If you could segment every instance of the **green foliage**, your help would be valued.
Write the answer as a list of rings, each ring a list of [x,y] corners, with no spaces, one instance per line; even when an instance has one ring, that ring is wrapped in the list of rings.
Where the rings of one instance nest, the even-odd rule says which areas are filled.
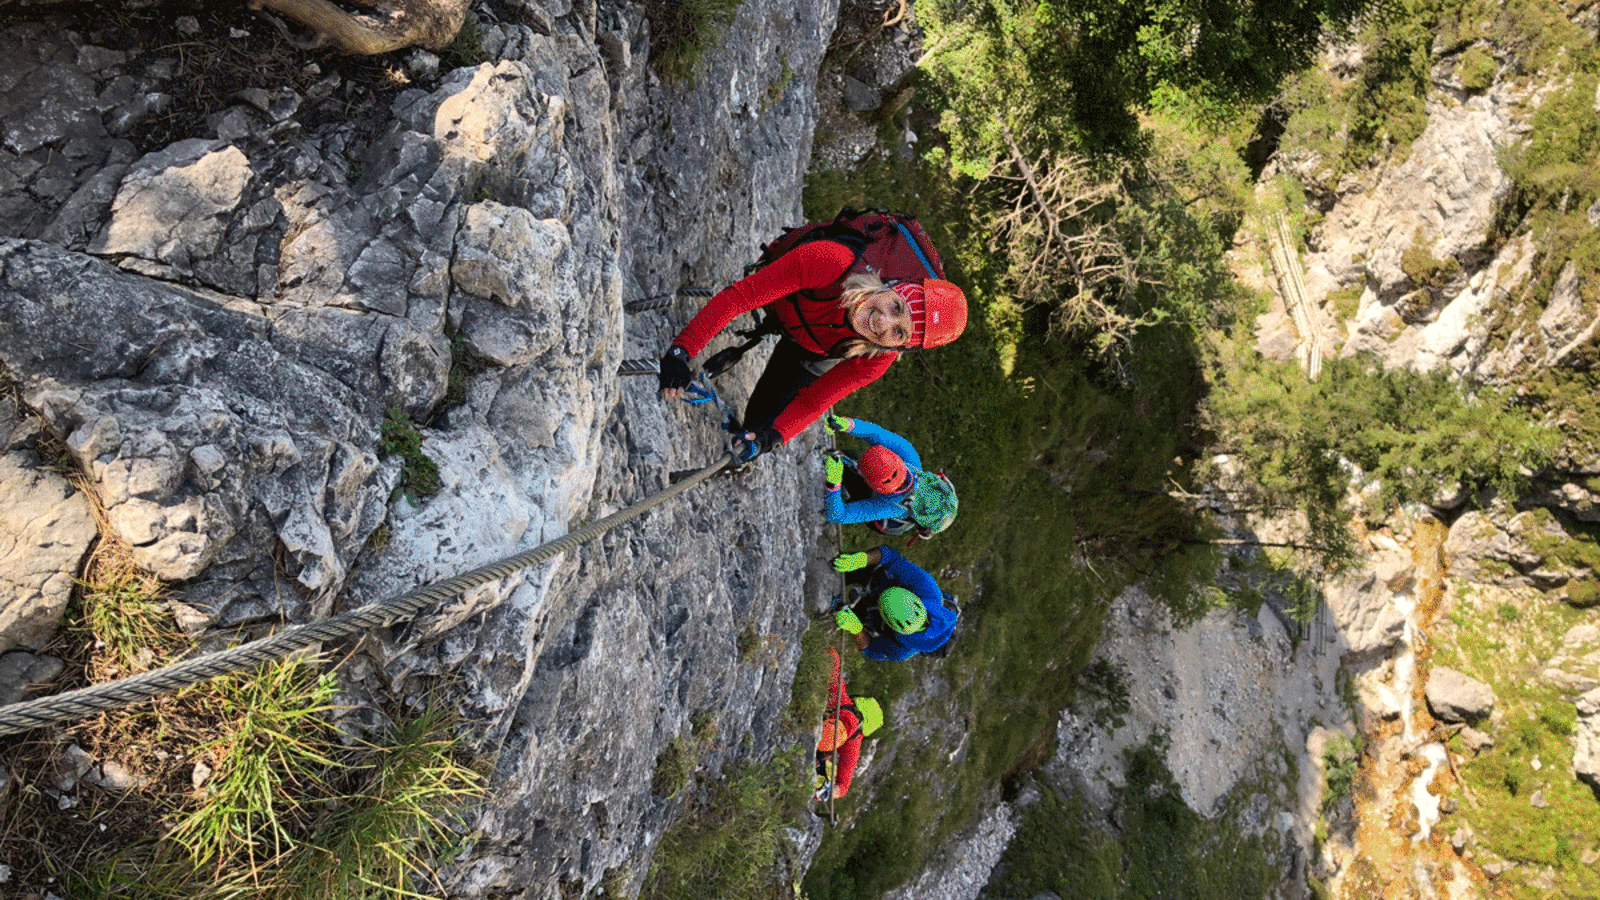
[[[485,794],[485,778],[464,760],[461,742],[452,734],[453,717],[436,704],[392,726],[378,741],[343,740],[333,721],[336,678],[303,660],[272,663],[249,675],[231,676],[189,689],[179,695],[217,717],[205,726],[212,739],[185,752],[215,768],[194,798],[167,799],[175,818],[161,836],[88,866],[65,865],[58,872],[78,896],[114,896],[131,900],[222,900],[428,900],[442,889],[432,881],[432,867],[457,849],[465,810]]]
[[[1576,608],[1591,608],[1600,604],[1600,585],[1591,580],[1570,581],[1566,587],[1565,601]]]
[[[1454,258],[1441,260],[1434,256],[1420,226],[1414,234],[1412,242],[1402,253],[1401,267],[1413,286],[1419,288],[1438,289],[1460,274],[1460,265]]]
[[[999,112],[1016,133],[1041,136],[1049,150],[1136,155],[1143,145],[1137,113],[1155,107],[1224,119],[1230,110],[1272,96],[1284,75],[1306,67],[1326,30],[1343,28],[1368,4],[1359,0],[1324,0],[1244,5],[1218,0],[1185,3],[1174,0],[1090,0],[1083,2],[992,0],[968,3],[945,0],[919,5],[919,15],[936,50],[927,64],[946,112],[940,126],[951,138],[952,160],[958,170],[980,177],[984,159],[997,156]]]
[[[1346,321],[1354,319],[1358,312],[1360,299],[1364,291],[1363,286],[1358,284],[1336,290],[1329,293],[1326,302],[1334,311],[1340,321]]]
[[[1525,482],[1525,471],[1536,470],[1550,461],[1560,438],[1502,393],[1484,387],[1467,395],[1442,372],[1420,374],[1407,370],[1381,370],[1366,361],[1346,357],[1326,363],[1320,381],[1310,383],[1295,364],[1250,359],[1224,370],[1207,403],[1225,446],[1239,454],[1264,492],[1264,503],[1305,513],[1313,539],[1331,548],[1342,544],[1345,487],[1350,477],[1340,461],[1348,462],[1380,484],[1378,504],[1428,500],[1441,486],[1498,487],[1513,493]]]
[[[314,835],[302,845],[293,862],[284,869],[282,898],[315,898],[416,898],[430,888],[430,862],[449,858],[459,847],[468,809],[487,794],[487,779],[464,758],[457,740],[450,735],[455,717],[438,701],[426,705],[418,715],[392,725],[379,741],[364,744],[355,762],[338,774],[353,786],[320,822]]]
[[[687,737],[679,735],[671,739],[658,755],[651,783],[652,791],[659,796],[667,798],[674,797],[688,786],[691,777],[699,762],[699,748]]]
[[[1346,158],[1351,167],[1360,166],[1374,155],[1388,151],[1401,160],[1408,154],[1410,144],[1426,126],[1426,107],[1432,34],[1424,21],[1415,14],[1411,0],[1397,0],[1384,5],[1362,36],[1371,43],[1352,95]]]
[[[650,64],[661,78],[682,82],[692,87],[697,69],[703,56],[718,44],[731,26],[743,0],[648,0],[645,5],[645,14],[650,24],[651,38]]]
[[[1557,601],[1534,596],[1519,600],[1520,614],[1510,621],[1501,614],[1502,593],[1465,591],[1452,616],[1457,641],[1438,645],[1434,660],[1485,679],[1496,695],[1495,716],[1478,727],[1489,729],[1495,744],[1474,754],[1457,744],[1455,749],[1471,761],[1458,769],[1476,804],[1467,814],[1482,852],[1520,864],[1508,870],[1506,881],[1510,896],[1600,896],[1600,873],[1573,856],[1572,848],[1588,847],[1594,834],[1595,796],[1588,786],[1573,778],[1563,761],[1571,759],[1577,712],[1571,695],[1540,677],[1571,627],[1590,617]],[[1535,791],[1543,792],[1545,808],[1534,807],[1528,800]]]
[[[446,67],[451,69],[476,66],[488,61],[490,57],[484,50],[482,44],[482,33],[475,16],[469,14],[463,21],[462,25],[448,46],[440,54],[441,63]]]
[[[1115,898],[1121,896],[1122,850],[1113,834],[1095,825],[1096,814],[1079,796],[1064,797],[1045,786],[1038,802],[1029,808],[1005,851],[987,888],[988,893],[1011,897],[1031,897],[1052,889],[1061,897],[1088,898]]]
[[[948,814],[950,784],[940,784],[938,759],[948,748],[934,748],[904,765],[904,770],[874,778],[871,802],[848,828],[829,829],[803,880],[803,895],[810,900],[824,900],[879,896],[922,871],[930,841],[938,834],[937,824]],[[865,787],[858,778],[851,788],[851,798]]]
[[[1494,78],[1498,71],[1498,65],[1492,53],[1483,46],[1475,45],[1463,52],[1457,64],[1456,75],[1463,88],[1470,93],[1482,93],[1492,86]]]
[[[1324,789],[1321,805],[1321,812],[1324,817],[1332,815],[1342,802],[1351,797],[1354,776],[1359,763],[1360,753],[1359,747],[1342,734],[1335,732],[1329,736],[1323,751],[1324,779]]]
[[[677,819],[662,837],[640,895],[643,900],[676,900],[687,897],[777,899],[788,896],[787,879],[774,878],[786,851],[784,831],[801,811],[809,785],[809,748],[798,746],[772,760],[744,768],[729,778],[711,783],[689,812]]]
[[[402,477],[395,494],[405,496],[414,501],[437,492],[441,485],[437,464],[422,451],[422,436],[405,411],[396,408],[389,411],[383,425],[378,449],[381,454],[400,457],[402,461]]]
[[[1102,657],[1091,661],[1080,674],[1078,683],[1080,700],[1091,708],[1097,725],[1108,730],[1120,728],[1125,722],[1125,718],[1132,709],[1125,672],[1109,660]]]
[[[80,615],[72,630],[89,635],[98,651],[95,667],[105,669],[107,677],[123,677],[157,667],[189,647],[193,642],[179,630],[167,607],[164,586],[150,574],[135,567],[125,558],[119,564],[106,565],[103,558],[94,577],[78,583],[81,594]]]
[[[447,406],[458,406],[465,402],[468,382],[473,376],[491,368],[490,364],[478,358],[467,348],[465,339],[457,335],[451,339],[451,367],[448,374],[445,401]]]

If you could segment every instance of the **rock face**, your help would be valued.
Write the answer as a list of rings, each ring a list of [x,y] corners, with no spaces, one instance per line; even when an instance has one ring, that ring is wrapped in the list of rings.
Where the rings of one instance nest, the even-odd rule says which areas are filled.
[[[1579,716],[1577,735],[1573,764],[1576,775],[1587,784],[1600,796],[1600,689],[1593,689],[1581,696],[1576,703]]]
[[[196,133],[149,148],[141,124],[181,100],[185,63],[148,35],[73,30],[54,20],[5,26],[0,41],[0,361],[28,409],[62,442],[104,505],[107,536],[130,545],[138,562],[168,580],[200,626],[307,621],[466,570],[550,539],[667,486],[667,472],[706,465],[724,453],[719,424],[699,408],[660,402],[651,379],[618,380],[621,358],[657,355],[695,308],[687,303],[625,321],[622,301],[689,283],[725,284],[781,226],[796,224],[814,107],[810,91],[838,6],[790,2],[741,10],[726,45],[710,51],[694,88],[660,82],[646,65],[650,33],[637,4],[524,4],[515,24],[480,23],[482,64],[379,81],[333,72],[303,87],[259,86],[239,92]],[[637,885],[664,830],[692,795],[657,797],[650,787],[657,754],[696,717],[724,735],[697,760],[699,771],[730,772],[792,739],[779,724],[805,623],[806,578],[821,533],[813,436],[802,436],[739,480],[721,479],[557,559],[479,589],[389,635],[373,635],[346,673],[353,695],[444,690],[496,766],[493,800],[475,824],[482,837],[446,874],[460,896],[563,898],[592,891],[611,869]],[[31,646],[47,636],[91,530],[82,501],[7,446],[3,516],[35,529],[26,542],[63,551],[27,568],[30,592],[5,640]],[[406,461],[384,445],[384,423],[416,429],[439,472],[439,491],[422,497],[407,488]],[[739,403],[760,367],[757,353],[718,387]],[[741,658],[738,637],[766,634],[760,659]]]
[[[16,647],[39,649],[53,634],[70,597],[74,577],[97,531],[88,500],[59,475],[43,466],[32,445],[39,429],[20,419],[10,399],[0,399],[0,488],[0,496],[7,499],[0,507],[0,655]]]
[[[1064,712],[1057,729],[1057,753],[1043,768],[1048,781],[1085,798],[1089,808],[1115,814],[1114,790],[1124,784],[1124,752],[1163,734],[1163,755],[1187,806],[1206,816],[1218,815],[1224,799],[1250,773],[1275,773],[1260,780],[1281,794],[1247,801],[1251,809],[1291,810],[1295,815],[1259,814],[1247,824],[1252,831],[1272,831],[1284,838],[1283,847],[1309,847],[1321,788],[1317,771],[1321,754],[1309,752],[1313,721],[1353,731],[1350,713],[1333,689],[1346,645],[1338,628],[1324,618],[1303,640],[1293,641],[1271,609],[1264,605],[1256,617],[1218,609],[1182,631],[1174,631],[1163,607],[1139,590],[1129,590],[1108,611],[1105,636],[1095,655],[1121,674],[1129,709],[1121,715],[1084,703]],[[1283,766],[1293,757],[1297,779]],[[1287,856],[1281,860],[1287,873],[1295,863]]]

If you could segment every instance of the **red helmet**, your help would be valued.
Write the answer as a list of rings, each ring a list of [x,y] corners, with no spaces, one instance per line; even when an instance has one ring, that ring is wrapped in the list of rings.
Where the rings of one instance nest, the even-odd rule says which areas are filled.
[[[951,282],[939,279],[928,279],[922,283],[923,295],[921,304],[912,304],[914,342],[926,350],[946,345],[958,338],[964,330],[967,317],[967,302],[963,291]]]
[[[908,479],[907,467],[900,457],[882,445],[869,448],[861,457],[858,468],[861,475],[871,489],[880,494],[896,493],[905,487]]]

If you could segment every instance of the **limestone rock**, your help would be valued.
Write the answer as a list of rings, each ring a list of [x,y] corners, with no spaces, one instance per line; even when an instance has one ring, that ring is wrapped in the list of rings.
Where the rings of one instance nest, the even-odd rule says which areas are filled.
[[[1374,552],[1374,569],[1327,585],[1326,600],[1329,610],[1343,637],[1347,653],[1358,657],[1384,653],[1402,638],[1405,619],[1404,614],[1394,601],[1395,593],[1388,588],[1389,578],[1404,571],[1410,564],[1408,556],[1397,549]]]
[[[43,465],[29,443],[34,430],[19,420],[11,400],[0,398],[0,496],[6,499],[0,506],[0,654],[15,647],[41,648],[54,633],[71,594],[83,558],[98,531],[88,500],[61,476]]]
[[[1463,744],[1467,749],[1475,753],[1494,747],[1494,740],[1491,736],[1466,724],[1461,730],[1460,734]]]
[[[123,175],[106,224],[87,249],[93,253],[119,257],[123,267],[168,280],[199,283],[230,294],[253,295],[271,291],[276,271],[270,264],[258,273],[258,252],[276,254],[277,237],[283,232],[282,208],[251,168],[250,161],[238,147],[218,141],[192,140],[180,142],[138,161]]]
[[[1562,689],[1577,692],[1587,691],[1600,686],[1600,626],[1588,624],[1573,627],[1566,632],[1556,653],[1546,664],[1541,677],[1548,683]]]
[[[1549,557],[1547,548],[1572,540],[1558,521],[1548,510],[1534,509],[1505,517],[1506,509],[1498,508],[1487,511],[1472,510],[1462,514],[1452,526],[1444,548],[1453,575],[1458,578],[1506,586],[1534,585],[1541,588],[1559,587],[1575,576],[1588,577],[1584,569],[1574,570],[1557,558]]]
[[[1449,667],[1436,665],[1431,667],[1426,687],[1426,697],[1430,709],[1437,718],[1446,722],[1478,721],[1486,717],[1494,710],[1495,698],[1492,689],[1487,685]]]
[[[47,685],[61,674],[64,668],[63,662],[56,657],[16,650],[0,654],[0,706],[28,698],[30,688]]]

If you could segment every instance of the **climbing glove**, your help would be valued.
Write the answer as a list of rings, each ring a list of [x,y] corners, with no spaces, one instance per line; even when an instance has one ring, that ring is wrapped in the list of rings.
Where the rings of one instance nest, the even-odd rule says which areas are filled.
[[[831,433],[836,435],[850,432],[853,425],[853,420],[830,413],[824,419],[825,428]]]
[[[860,634],[864,628],[855,611],[848,609],[841,609],[835,615],[835,620],[838,627],[847,633],[853,635]]]
[[[674,344],[661,359],[659,366],[659,389],[663,391],[687,388],[693,380],[693,371],[690,365],[690,357],[685,349]]]
[[[774,428],[767,426],[747,431],[733,439],[733,451],[738,462],[743,463],[751,461],[762,454],[770,451],[782,443],[782,437]]]
[[[829,490],[837,489],[843,480],[844,464],[839,458],[831,456],[825,459],[824,465],[826,482]]]
[[[856,571],[866,567],[869,563],[868,552],[863,552],[841,553],[833,558],[833,567],[837,572],[846,573]]]

